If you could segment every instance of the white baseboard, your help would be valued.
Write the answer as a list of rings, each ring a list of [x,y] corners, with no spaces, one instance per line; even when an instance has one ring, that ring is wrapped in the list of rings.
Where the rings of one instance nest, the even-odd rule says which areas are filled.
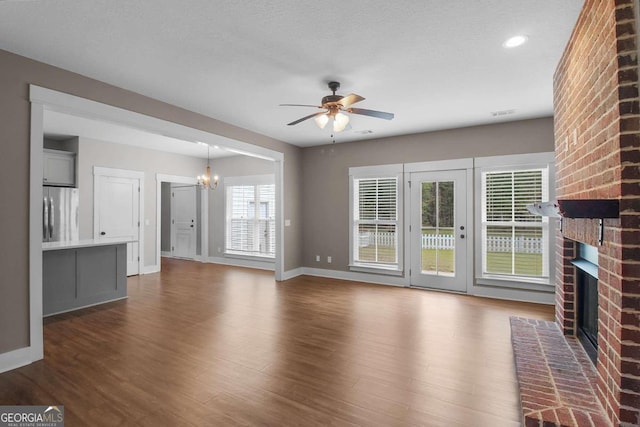
[[[172,255],[171,251],[161,251],[161,257],[171,257]]]
[[[404,277],[391,276],[349,271],[330,270],[306,267],[299,267],[285,272],[282,280],[287,280],[304,275],[383,285],[401,287],[409,287],[409,279]],[[468,295],[499,299],[555,305],[555,293],[511,288],[476,285],[469,290]],[[252,268],[274,271],[274,263],[269,261],[263,261],[238,258],[216,257],[209,257],[200,261],[218,264]],[[145,266],[143,274],[155,273],[160,271],[159,266]]]
[[[292,270],[285,271],[283,274],[282,280],[285,281],[299,276],[305,274],[304,272],[304,268],[303,267],[299,267]]]
[[[485,286],[477,286],[472,287],[468,295],[506,300],[554,305],[555,303],[555,292],[545,292],[520,289]],[[301,274],[312,276],[338,279],[384,285],[404,287],[408,287],[409,283],[408,278],[378,275],[365,273],[322,269],[303,267]],[[299,268],[291,271],[298,272]]]
[[[31,347],[27,347],[19,349],[0,354],[0,373],[15,369],[29,364],[33,362],[31,351]]]
[[[214,257],[208,257],[206,262],[225,265],[253,268],[272,271],[275,271],[274,261],[263,261],[246,259],[238,258]]]
[[[555,292],[546,292],[521,289],[508,288],[476,285],[477,286],[473,286],[469,294],[474,296],[491,298],[523,302],[527,302],[551,305],[555,305]]]
[[[146,275],[146,274],[150,274],[160,272],[160,266],[158,265],[151,265],[149,266],[144,266],[141,274]]]
[[[321,269],[304,267],[303,270],[303,274],[313,276],[330,278],[353,281],[369,283],[384,285],[404,287],[408,286],[408,280],[402,277],[388,276],[356,272]]]

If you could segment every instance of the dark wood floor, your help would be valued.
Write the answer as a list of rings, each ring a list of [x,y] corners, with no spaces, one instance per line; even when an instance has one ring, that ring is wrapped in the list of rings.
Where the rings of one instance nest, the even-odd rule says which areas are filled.
[[[513,315],[552,320],[553,307],[492,300],[436,292],[362,284],[304,276],[285,282],[274,282],[273,273],[185,261],[163,260],[163,273],[130,278],[128,300],[45,319],[45,360],[0,375],[0,404],[64,404],[67,426],[132,425],[164,426],[177,425],[242,425],[519,426],[520,415],[508,317]]]

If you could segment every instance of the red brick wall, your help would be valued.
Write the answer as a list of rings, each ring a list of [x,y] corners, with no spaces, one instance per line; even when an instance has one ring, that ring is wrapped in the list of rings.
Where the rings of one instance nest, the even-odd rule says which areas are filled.
[[[634,0],[586,0],[583,10],[554,77],[555,131],[558,199],[620,199],[620,219],[605,220],[604,244],[599,247],[599,302],[598,397],[614,425],[640,425],[640,106],[638,96],[638,52]],[[575,255],[575,240],[597,246],[598,220],[564,219],[562,233],[557,236],[558,256],[556,274],[556,317],[566,334],[575,334],[575,313],[574,269],[569,262]]]

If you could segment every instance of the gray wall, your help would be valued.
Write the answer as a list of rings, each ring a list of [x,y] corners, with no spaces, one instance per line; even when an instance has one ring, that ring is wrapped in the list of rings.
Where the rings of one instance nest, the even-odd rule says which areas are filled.
[[[34,84],[129,110],[278,151],[284,153],[284,216],[291,219],[293,225],[285,229],[285,246],[284,258],[285,270],[290,270],[301,266],[300,192],[301,150],[295,146],[123,89],[33,60],[0,50],[0,152],[0,170],[2,174],[0,181],[0,193],[4,209],[0,209],[0,225],[3,238],[0,242],[0,269],[3,273],[0,285],[0,353],[26,347],[29,343],[29,207],[30,117],[29,84]]]
[[[79,151],[77,160],[78,170],[77,181],[80,194],[80,239],[93,238],[93,189],[94,183],[93,170],[94,166],[131,170],[144,172],[144,241],[140,244],[144,246],[144,266],[151,266],[156,264],[156,216],[157,205],[156,196],[157,190],[156,177],[157,173],[181,176],[195,176],[206,167],[206,160],[187,156],[119,144],[111,143],[80,137],[79,142]]]
[[[214,257],[218,257],[222,256],[224,251],[225,213],[224,182],[224,177],[230,177],[273,174],[275,173],[275,163],[271,161],[256,158],[252,158],[241,156],[234,156],[212,161],[212,174],[219,175],[220,183],[215,191],[210,191],[209,196],[209,256]]]
[[[303,180],[302,215],[304,219],[303,236],[303,266],[347,271],[349,259],[349,203],[348,167],[417,162],[476,157],[554,151],[553,118],[538,119],[466,128],[365,141],[336,144],[303,149],[302,172]],[[321,262],[315,262],[315,254],[321,255]],[[326,263],[327,256],[332,256],[332,264]]]

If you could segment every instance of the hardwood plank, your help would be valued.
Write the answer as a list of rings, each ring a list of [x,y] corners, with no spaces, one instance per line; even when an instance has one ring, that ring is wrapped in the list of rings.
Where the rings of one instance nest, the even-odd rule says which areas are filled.
[[[45,319],[45,360],[0,375],[0,404],[64,404],[67,426],[100,425],[300,425],[461,426],[476,425],[519,426],[520,412],[510,339],[509,315],[552,320],[554,307],[304,276],[278,283],[270,272],[163,258],[162,273],[128,278],[129,299]]]

